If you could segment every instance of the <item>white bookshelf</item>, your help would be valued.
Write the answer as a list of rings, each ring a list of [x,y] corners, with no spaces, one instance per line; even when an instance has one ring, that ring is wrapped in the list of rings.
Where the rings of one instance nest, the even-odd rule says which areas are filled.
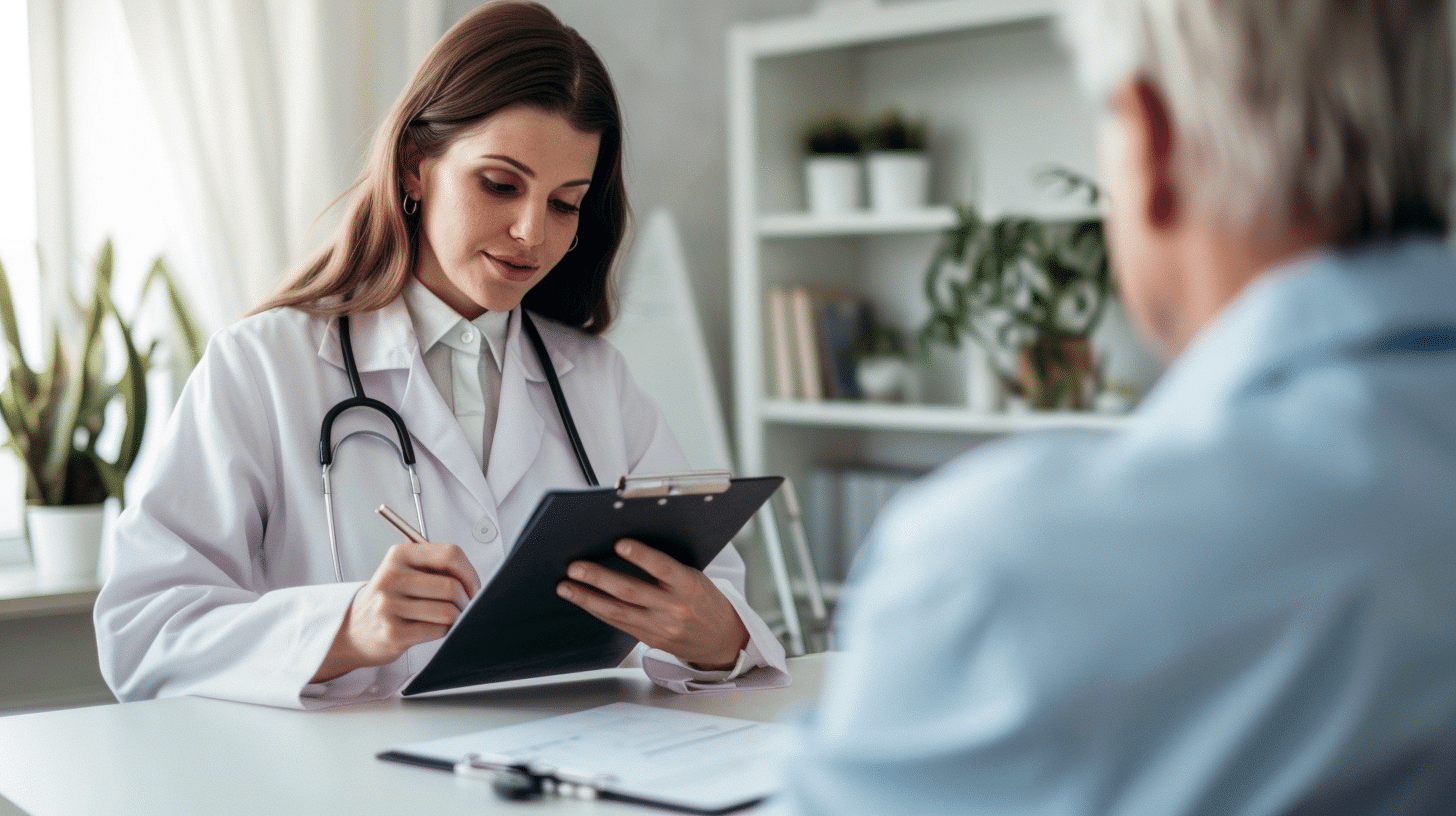
[[[880,318],[912,338],[928,314],[921,281],[939,234],[955,222],[955,204],[972,203],[984,214],[1029,213],[1051,218],[1085,215],[1087,210],[1034,180],[1039,171],[1055,164],[1093,175],[1093,112],[1082,103],[1055,31],[1056,0],[916,0],[817,12],[799,17],[737,26],[728,40],[728,94],[732,325],[736,458],[742,474],[781,473],[797,480],[814,467],[868,465],[934,467],[988,438],[1021,431],[1062,427],[1105,429],[1117,427],[1120,417],[1071,412],[971,413],[943,389],[925,388],[925,405],[774,399],[764,317],[766,292],[775,285],[817,284],[856,289],[873,300]],[[798,134],[810,118],[835,109],[872,117],[892,106],[930,118],[931,205],[919,210],[888,215],[865,210],[829,217],[810,214],[805,205]],[[955,355],[947,349],[926,376],[931,383],[959,378]]]
[[[973,435],[1010,433],[1054,428],[1115,429],[1124,421],[1122,417],[1079,411],[1036,411],[981,413],[959,407],[916,404],[897,404],[834,400],[814,401],[772,399],[767,398],[761,402],[761,419],[765,424],[794,426],[922,433],[943,433]]]
[[[800,212],[781,212],[764,214],[757,219],[757,232],[761,238],[806,238],[830,236],[861,236],[928,233],[944,230],[955,223],[954,209],[948,207],[928,207],[920,210],[889,214],[876,213],[866,210],[843,214],[823,215]]]

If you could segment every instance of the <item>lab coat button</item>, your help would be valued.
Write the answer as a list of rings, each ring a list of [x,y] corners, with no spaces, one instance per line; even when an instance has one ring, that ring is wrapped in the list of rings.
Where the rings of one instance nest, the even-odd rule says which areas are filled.
[[[465,343],[472,343],[475,339],[475,334],[471,331],[468,330],[461,333],[461,341]]]
[[[474,537],[479,541],[483,543],[487,543],[495,539],[497,532],[495,528],[489,519],[482,519],[475,527],[473,531]]]

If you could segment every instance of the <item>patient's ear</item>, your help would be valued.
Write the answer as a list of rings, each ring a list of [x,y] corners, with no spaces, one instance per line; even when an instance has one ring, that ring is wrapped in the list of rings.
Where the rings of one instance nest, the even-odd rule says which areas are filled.
[[[1173,165],[1175,130],[1170,111],[1159,91],[1144,79],[1134,79],[1122,88],[1117,97],[1116,103],[1130,132],[1131,157],[1142,177],[1144,200],[1138,204],[1144,209],[1143,215],[1151,227],[1165,229],[1175,226],[1182,215],[1182,194]]]

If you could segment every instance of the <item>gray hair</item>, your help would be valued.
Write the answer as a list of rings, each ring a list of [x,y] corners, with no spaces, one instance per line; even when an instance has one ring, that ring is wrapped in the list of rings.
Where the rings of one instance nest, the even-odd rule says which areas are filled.
[[[1447,7],[1444,0],[1068,0],[1061,22],[1083,86],[1096,102],[1108,100],[1119,85],[1137,76],[1159,91],[1175,122],[1175,172],[1190,182],[1190,203],[1203,214],[1245,231],[1311,226],[1334,245],[1346,246],[1415,233],[1445,234],[1450,214],[1453,72]]]

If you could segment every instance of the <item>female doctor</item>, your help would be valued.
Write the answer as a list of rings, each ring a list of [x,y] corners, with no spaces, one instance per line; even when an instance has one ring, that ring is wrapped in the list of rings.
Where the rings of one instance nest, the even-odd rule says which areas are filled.
[[[102,674],[121,701],[191,694],[305,709],[390,696],[423,666],[470,597],[494,577],[540,496],[549,489],[586,487],[590,476],[683,470],[686,462],[657,408],[633,383],[620,356],[600,335],[611,321],[611,270],[627,221],[618,106],[607,71],[589,45],[539,4],[504,2],[482,6],[453,27],[435,47],[382,125],[340,233],[266,304],[214,338],[178,402],[161,452],[117,525],[113,569],[97,600],[95,617]],[[784,650],[743,597],[743,561],[730,546],[701,573],[638,542],[622,541],[617,553],[658,579],[653,585],[591,563],[573,563],[558,593],[645,644],[641,665],[655,682],[680,692],[785,683]],[[385,502],[426,533],[427,541],[410,543],[372,511]],[[324,434],[320,424],[341,403]]]

